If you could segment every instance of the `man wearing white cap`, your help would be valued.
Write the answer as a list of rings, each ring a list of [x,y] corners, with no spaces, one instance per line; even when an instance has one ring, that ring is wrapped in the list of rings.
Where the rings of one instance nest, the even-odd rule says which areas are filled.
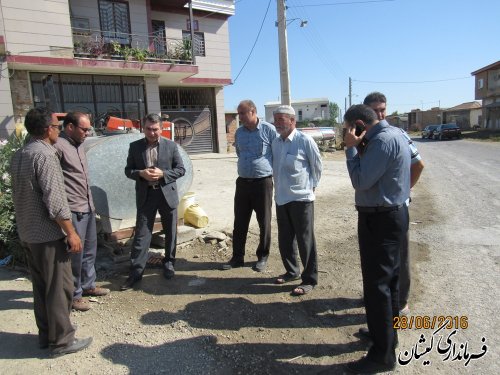
[[[317,254],[314,232],[314,204],[315,196],[314,192],[321,178],[322,164],[320,153],[316,144],[310,136],[296,130],[295,111],[290,105],[281,105],[273,112],[274,118],[274,124],[279,135],[272,143],[274,179],[279,248],[286,273],[276,278],[276,283],[281,284],[301,278],[301,284],[292,291],[292,295],[303,295],[308,293],[317,285],[318,279]],[[303,271],[301,275],[294,244],[294,238],[296,240],[303,267]]]

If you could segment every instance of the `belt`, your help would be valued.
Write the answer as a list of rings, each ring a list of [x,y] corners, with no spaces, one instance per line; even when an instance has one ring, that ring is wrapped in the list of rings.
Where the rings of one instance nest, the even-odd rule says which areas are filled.
[[[238,177],[239,180],[246,182],[255,182],[260,181],[265,179],[270,178],[273,176],[271,175],[269,176],[258,178],[248,178]]]
[[[403,204],[396,206],[382,206],[372,207],[356,206],[356,210],[359,212],[364,213],[376,213],[387,212],[396,211],[403,207],[405,205]]]
[[[162,186],[158,183],[153,185],[148,185],[148,188],[150,188],[154,190],[160,189],[161,187]]]

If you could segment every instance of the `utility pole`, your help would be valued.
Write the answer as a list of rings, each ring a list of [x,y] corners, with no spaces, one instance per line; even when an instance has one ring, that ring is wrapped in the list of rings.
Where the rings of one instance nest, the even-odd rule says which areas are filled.
[[[291,105],[290,84],[289,78],[288,59],[287,34],[286,27],[287,29],[287,23],[285,11],[285,0],[277,0],[277,22],[278,32],[279,54],[280,74],[281,96],[281,104],[286,105]]]
[[[349,78],[349,107],[351,107],[352,103],[352,80],[350,76]]]

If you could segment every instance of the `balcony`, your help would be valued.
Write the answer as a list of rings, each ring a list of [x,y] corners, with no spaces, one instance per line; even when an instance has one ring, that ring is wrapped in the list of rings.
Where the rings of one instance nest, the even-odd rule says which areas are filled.
[[[162,35],[156,34],[147,35],[133,34],[129,34],[109,31],[72,28],[74,49],[74,57],[79,58],[109,60],[120,60],[134,62],[145,62],[171,64],[193,65],[192,52],[192,44],[190,39],[182,39],[166,38]],[[195,50],[198,48],[196,44],[198,42],[195,38]]]

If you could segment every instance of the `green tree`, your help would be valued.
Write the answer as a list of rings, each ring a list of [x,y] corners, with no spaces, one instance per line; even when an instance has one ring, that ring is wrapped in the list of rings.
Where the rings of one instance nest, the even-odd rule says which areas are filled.
[[[336,103],[330,102],[329,105],[330,116],[330,120],[335,124],[339,123],[337,122],[340,111],[340,109],[339,107]]]

